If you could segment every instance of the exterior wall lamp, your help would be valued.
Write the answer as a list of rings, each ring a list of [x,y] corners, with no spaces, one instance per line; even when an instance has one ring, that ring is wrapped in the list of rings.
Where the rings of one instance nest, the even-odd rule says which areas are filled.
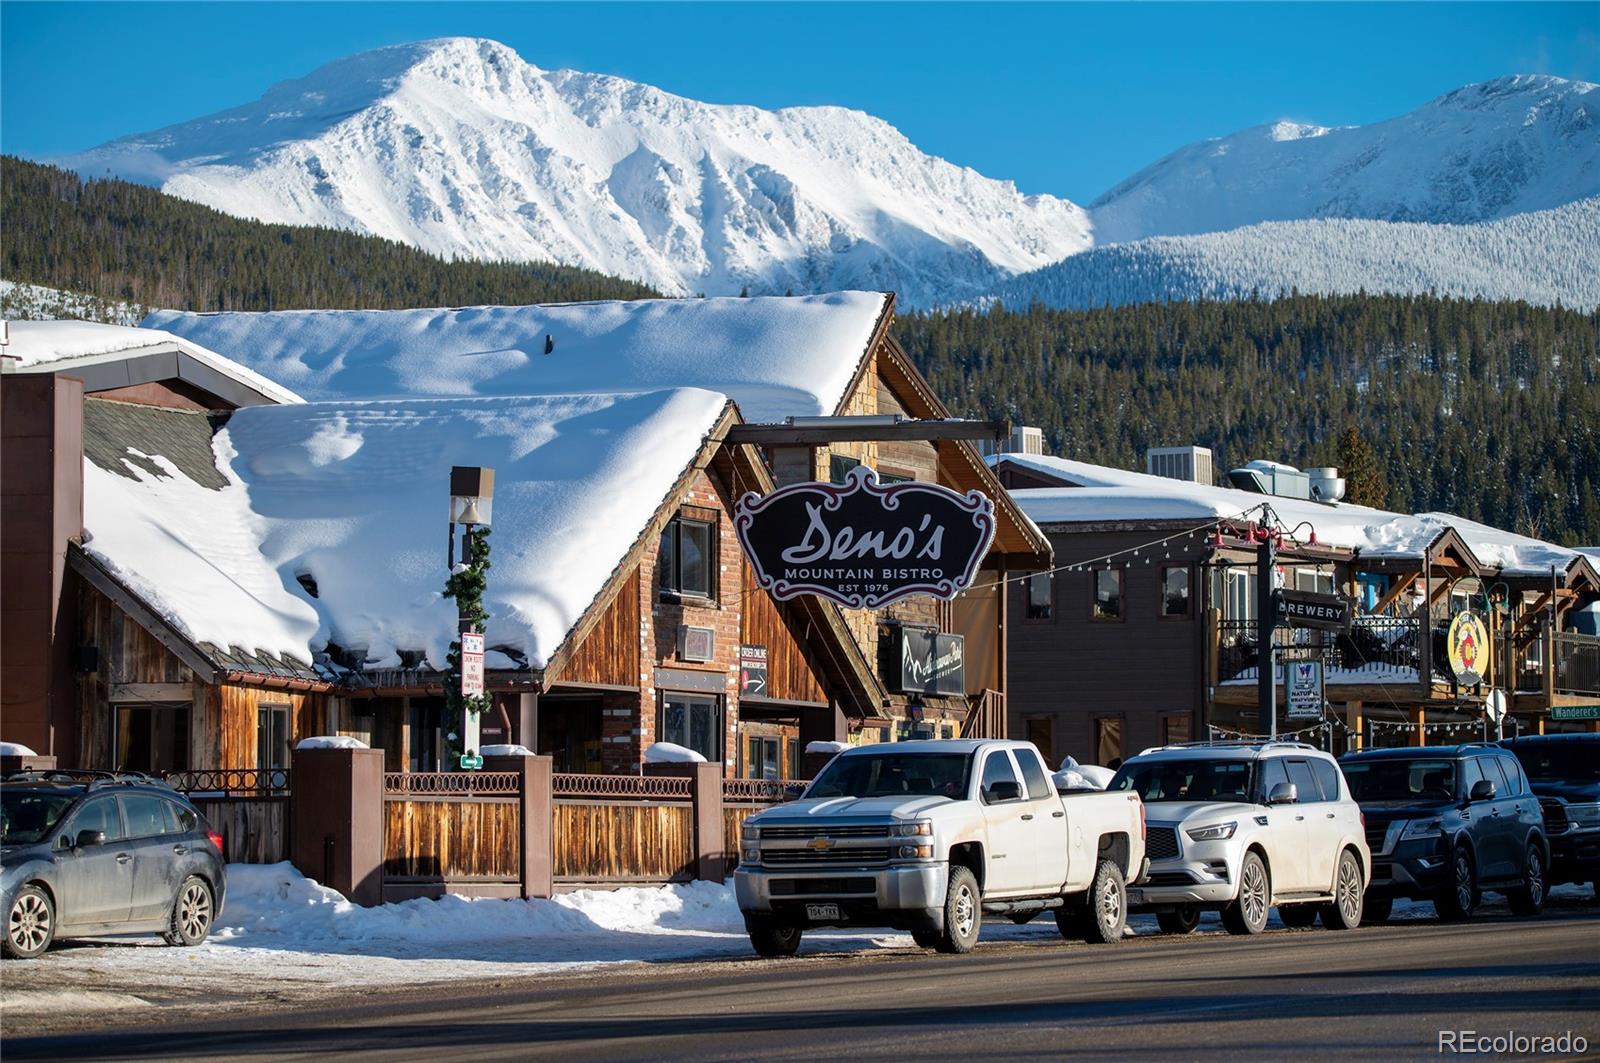
[[[463,526],[468,531],[477,526],[489,526],[492,520],[494,473],[493,468],[453,466],[450,477],[449,528],[447,559],[451,571],[455,569],[455,539],[457,526]]]

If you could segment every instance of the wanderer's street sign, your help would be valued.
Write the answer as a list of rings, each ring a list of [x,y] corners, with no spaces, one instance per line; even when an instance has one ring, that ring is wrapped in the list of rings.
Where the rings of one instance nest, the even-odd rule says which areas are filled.
[[[872,469],[861,465],[850,470],[843,484],[807,482],[782,487],[765,496],[747,492],[735,505],[734,526],[761,586],[781,601],[809,594],[823,597],[849,608],[875,609],[914,594],[928,594],[947,601],[970,586],[996,532],[992,499],[975,490],[962,494],[937,484],[916,482],[881,485]]]

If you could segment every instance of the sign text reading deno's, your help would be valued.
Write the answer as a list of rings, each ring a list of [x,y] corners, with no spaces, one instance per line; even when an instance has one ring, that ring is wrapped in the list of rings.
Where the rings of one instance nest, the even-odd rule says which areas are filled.
[[[924,593],[946,600],[970,586],[994,536],[995,526],[991,499],[979,492],[958,493],[940,485],[914,482],[880,485],[873,470],[860,465],[849,472],[843,485],[810,482],[790,485],[763,497],[749,492],[735,506],[735,528],[757,574],[758,582],[780,600],[813,593],[852,608],[877,608],[913,594]]]

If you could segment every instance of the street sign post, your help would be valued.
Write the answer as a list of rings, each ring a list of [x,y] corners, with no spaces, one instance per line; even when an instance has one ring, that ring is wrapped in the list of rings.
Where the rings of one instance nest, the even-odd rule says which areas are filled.
[[[1291,660],[1283,664],[1287,709],[1287,718],[1292,719],[1321,719],[1323,712],[1324,700],[1323,661],[1297,661]]]

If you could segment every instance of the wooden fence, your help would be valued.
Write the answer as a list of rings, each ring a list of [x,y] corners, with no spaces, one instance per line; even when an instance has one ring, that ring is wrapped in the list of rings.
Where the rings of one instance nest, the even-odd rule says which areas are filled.
[[[223,838],[224,858],[231,863],[272,863],[288,859],[290,851],[289,820],[290,774],[288,769],[211,769],[166,773],[165,781],[189,800]]]
[[[515,897],[520,892],[522,877],[521,778],[513,772],[451,773],[385,773],[383,789],[383,886],[386,899],[451,892]]]
[[[552,838],[553,878],[558,883],[623,883],[684,881],[693,877],[696,857],[694,842],[694,781],[686,777],[618,776],[557,774],[552,777]]]

